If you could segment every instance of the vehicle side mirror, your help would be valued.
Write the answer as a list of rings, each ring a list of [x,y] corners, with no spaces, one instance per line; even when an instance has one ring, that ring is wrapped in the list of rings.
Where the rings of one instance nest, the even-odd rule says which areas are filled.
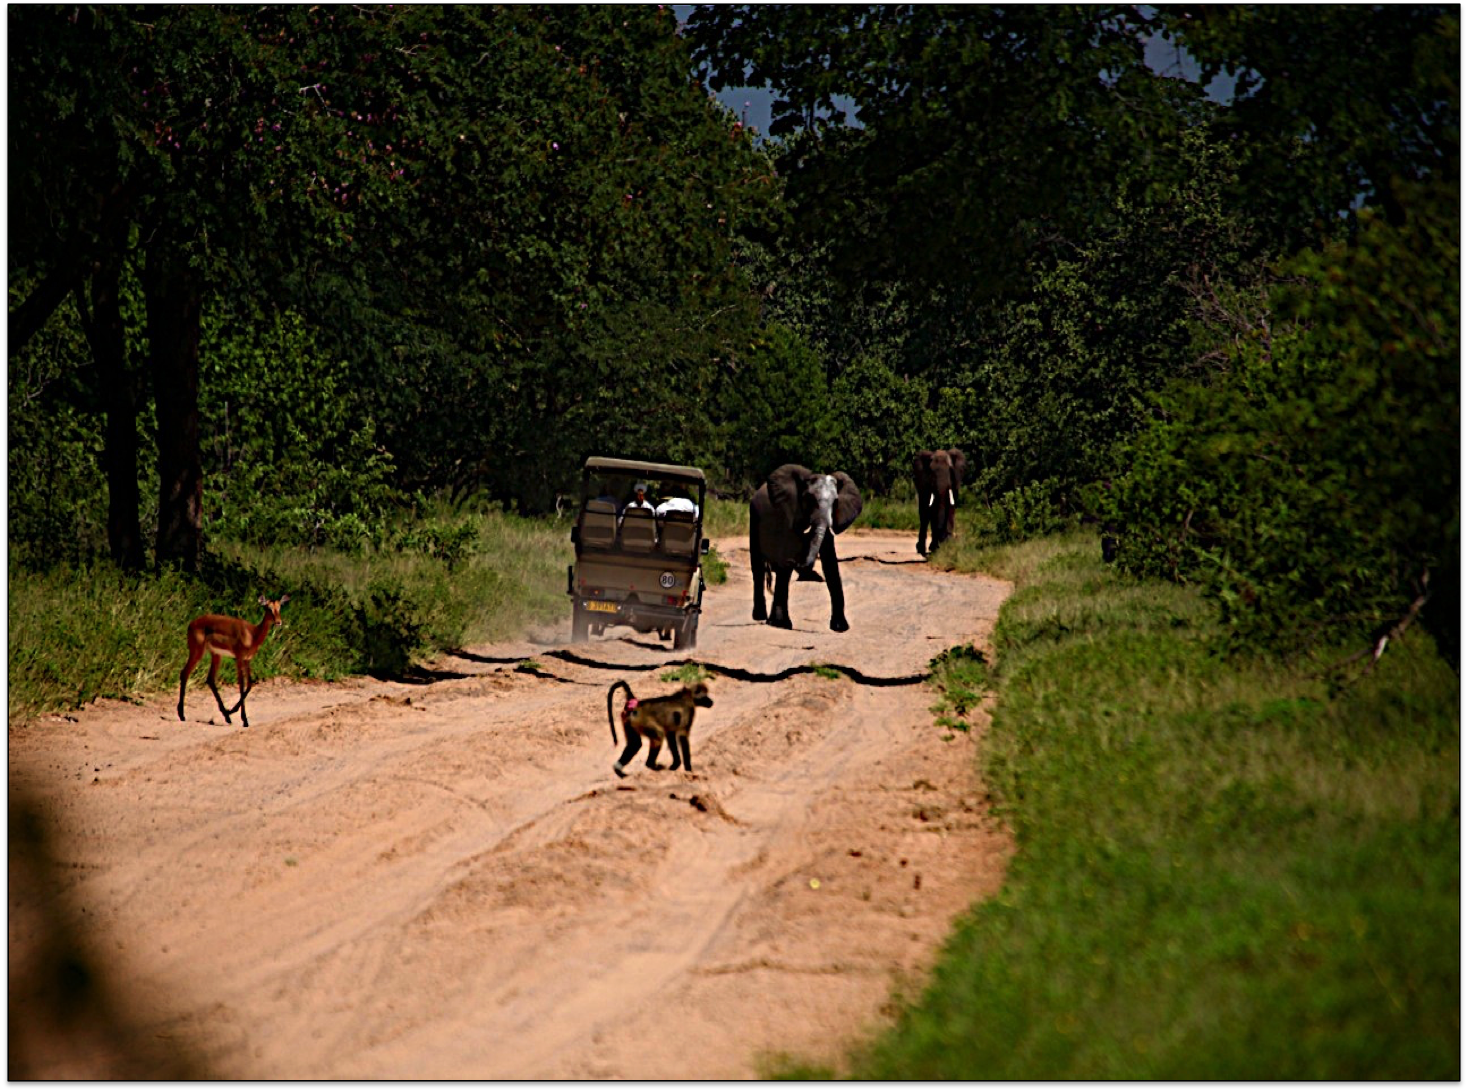
[[[573,525],[570,534],[570,539],[573,544],[579,543],[579,526]]]
[[[704,555],[708,554],[710,550],[710,540],[706,538],[701,539],[700,553]]]

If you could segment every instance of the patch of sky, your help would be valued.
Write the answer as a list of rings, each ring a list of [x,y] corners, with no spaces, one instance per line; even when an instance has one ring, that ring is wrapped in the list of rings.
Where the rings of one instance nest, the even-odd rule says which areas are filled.
[[[732,111],[747,129],[752,129],[762,141],[769,132],[772,115],[772,105],[779,93],[769,86],[726,88],[714,96]],[[1180,43],[1155,35],[1147,39],[1144,48],[1144,60],[1157,75],[1197,82],[1201,75],[1201,66]],[[1237,79],[1234,75],[1220,74],[1212,79],[1203,90],[1208,96],[1218,102],[1226,104],[1232,100]],[[840,95],[833,100],[836,108],[845,112],[847,125],[861,127],[855,116],[855,102],[849,98]],[[674,5],[673,9],[681,24],[686,21],[693,9],[693,5]]]

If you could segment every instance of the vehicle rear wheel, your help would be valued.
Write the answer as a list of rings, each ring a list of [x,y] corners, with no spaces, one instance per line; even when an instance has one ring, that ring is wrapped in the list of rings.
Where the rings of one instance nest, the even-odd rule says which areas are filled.
[[[571,638],[573,643],[582,643],[587,641],[590,627],[589,613],[578,603],[573,605],[572,627]]]

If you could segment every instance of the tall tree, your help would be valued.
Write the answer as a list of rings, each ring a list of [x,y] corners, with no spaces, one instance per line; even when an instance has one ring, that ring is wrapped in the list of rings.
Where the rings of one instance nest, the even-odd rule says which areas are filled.
[[[543,498],[555,474],[541,464],[570,457],[592,435],[628,376],[644,385],[653,404],[698,390],[674,379],[692,367],[704,371],[749,312],[728,258],[742,224],[769,207],[778,190],[768,164],[689,77],[689,59],[670,12],[653,9],[432,8],[393,6],[343,8],[265,7],[35,8],[12,12],[12,166],[31,230],[11,252],[11,271],[75,291],[80,271],[115,264],[119,222],[139,228],[159,441],[159,561],[194,566],[201,545],[198,407],[200,313],[213,292],[284,295],[357,363],[391,441],[404,447],[403,472],[411,485],[489,485],[525,500],[524,480],[483,457],[487,445],[531,464]],[[13,350],[57,298],[48,287],[12,309]],[[70,126],[80,134],[65,156],[24,137]]]
[[[158,412],[160,497],[157,561],[196,567],[201,543],[197,402],[199,317],[207,285],[261,240],[250,215],[253,160],[264,137],[249,125],[284,94],[286,71],[263,63],[269,57],[238,14],[214,8],[46,7],[10,11],[12,194],[24,215],[10,254],[11,271],[31,274],[38,288],[11,313],[11,353],[18,351],[68,292],[80,292],[88,275],[104,278],[92,294],[102,301],[101,322],[108,322],[107,299],[133,224],[141,229],[152,375]],[[109,480],[123,494],[137,471],[123,461],[136,456],[119,440],[130,428],[130,400],[110,400],[110,436],[120,438],[107,448]],[[122,494],[114,501],[113,553],[136,561],[132,530],[121,513],[129,498]],[[94,323],[100,373],[116,391],[115,339]]]
[[[1107,210],[1110,184],[1121,166],[1150,155],[1151,127],[1171,121],[1171,112],[1154,109],[1157,85],[1144,63],[1144,34],[1150,20],[1133,6],[886,5],[871,6],[699,5],[690,19],[690,33],[713,88],[767,82],[777,90],[771,129],[777,136],[804,130],[807,139],[788,142],[781,160],[799,229],[808,240],[830,244],[834,263],[864,285],[892,282],[971,295],[1010,285],[1035,241]],[[844,98],[854,102],[854,128],[836,106]]]
[[[1158,32],[1183,44],[1201,66],[1200,80],[1206,84],[1221,73],[1235,78],[1234,95],[1215,121],[1220,137],[1234,142],[1248,153],[1238,198],[1277,226],[1286,244],[1312,244],[1347,211],[1361,204],[1381,207],[1391,223],[1401,227],[1407,213],[1396,187],[1430,177],[1458,177],[1460,17],[1457,8],[1445,5],[1242,5],[1170,5],[1159,8]]]

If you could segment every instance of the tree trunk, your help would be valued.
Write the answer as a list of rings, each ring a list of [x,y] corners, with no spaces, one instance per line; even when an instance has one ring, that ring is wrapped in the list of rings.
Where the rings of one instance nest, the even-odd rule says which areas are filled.
[[[159,565],[174,565],[191,572],[197,570],[202,550],[202,470],[199,441],[199,350],[202,283],[189,267],[187,257],[168,235],[161,231],[149,248],[144,282],[157,419],[158,465],[160,488],[156,558]]]
[[[83,282],[96,250],[96,239],[115,237],[120,224],[125,231],[132,207],[143,187],[136,177],[128,181],[115,184],[99,202],[96,223],[84,225],[74,233],[71,241],[57,257],[49,271],[26,299],[8,314],[8,354],[14,357],[45,324],[51,315],[66,297]]]
[[[129,372],[120,297],[124,250],[120,243],[102,257],[92,275],[91,309],[82,308],[86,335],[99,373],[106,425],[102,468],[109,488],[108,535],[111,557],[126,570],[137,571],[143,567],[145,557],[139,520],[138,453],[136,426],[137,390]]]

